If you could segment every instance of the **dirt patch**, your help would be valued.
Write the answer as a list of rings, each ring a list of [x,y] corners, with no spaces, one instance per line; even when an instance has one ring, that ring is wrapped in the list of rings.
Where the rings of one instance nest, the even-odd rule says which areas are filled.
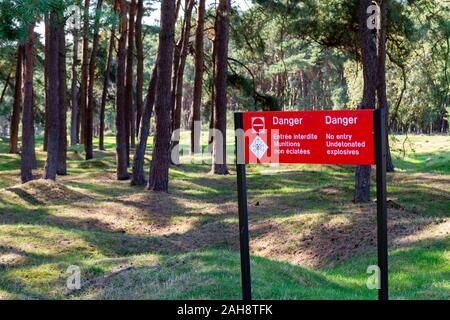
[[[26,259],[24,256],[18,254],[12,253],[6,253],[4,254],[0,253],[0,269],[9,267],[13,267],[18,265],[23,264]]]
[[[376,230],[376,209],[373,204],[359,207],[355,206],[347,208],[347,212],[335,215],[324,214],[299,216],[287,221],[267,221],[254,223],[250,230],[254,237],[251,243],[252,251],[256,254],[290,262],[294,264],[317,268],[328,267],[339,263],[353,256],[370,252],[375,254],[377,237]],[[389,213],[389,242],[390,248],[399,247],[411,242],[418,235],[423,234],[422,238],[432,238],[449,236],[449,221],[445,219],[422,217],[400,210],[391,209]]]
[[[402,237],[395,238],[395,246],[401,246],[410,245],[424,241],[429,240],[450,239],[450,219],[441,219],[435,221],[431,224],[422,229],[418,232],[413,234],[409,234]]]
[[[100,159],[91,159],[93,160],[85,161],[78,163],[77,167],[81,169],[107,169],[111,167],[111,165],[107,162]]]
[[[26,258],[25,253],[19,250],[15,249],[11,247],[7,247],[0,245],[0,270],[3,268],[7,268],[16,266],[21,264],[25,262]]]
[[[27,183],[5,189],[6,191],[14,194],[24,201],[34,205],[54,204],[68,202],[79,201],[86,198],[86,196],[70,189],[60,183],[50,180],[38,179],[40,180],[34,180]]]
[[[329,185],[330,186],[326,186],[319,188],[314,189],[310,192],[316,193],[314,192],[320,192],[326,195],[340,195],[344,194],[343,190],[335,186]]]

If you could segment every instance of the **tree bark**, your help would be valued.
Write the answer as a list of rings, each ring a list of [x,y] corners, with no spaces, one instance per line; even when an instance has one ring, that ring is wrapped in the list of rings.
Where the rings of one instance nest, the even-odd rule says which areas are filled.
[[[12,113],[11,120],[10,129],[10,133],[9,154],[16,154],[19,152],[18,147],[18,137],[20,117],[22,106],[22,67],[24,56],[24,46],[19,44],[18,48],[16,68],[15,75],[15,79],[14,92]]]
[[[72,33],[73,39],[73,45],[72,68],[71,93],[71,112],[72,110],[71,119],[71,145],[73,146],[79,143],[78,127],[78,83],[77,85],[78,77],[77,69],[78,65],[78,30],[74,29]]]
[[[366,12],[367,8],[372,4],[372,0],[360,0],[359,3],[358,13],[359,21],[359,38],[363,68],[364,87],[363,92],[363,97],[362,101],[358,107],[360,109],[373,109],[375,106],[375,99],[377,83],[377,74],[376,47],[372,37],[371,31],[367,26],[367,20],[368,16]],[[357,203],[370,201],[370,186],[371,166],[365,165],[363,166],[357,166],[355,176],[355,194],[354,201]]]
[[[45,105],[44,126],[44,132],[43,151],[47,152],[48,132],[48,52],[49,46],[48,48],[49,42],[49,15],[48,12],[45,16],[44,22],[45,28],[45,45],[44,49],[45,53],[44,64],[44,81],[45,101]]]
[[[34,53],[35,38],[34,29],[35,25],[33,23],[28,26],[28,38],[24,48],[23,54],[25,74],[24,79],[24,98],[22,124],[22,139],[21,162],[21,180],[23,184],[33,179],[32,170],[36,163],[34,143],[34,127],[33,104],[33,85],[34,63],[35,54]]]
[[[191,153],[196,154],[201,153],[200,138],[199,132],[195,132],[196,128],[196,123],[200,124],[201,118],[201,107],[202,97],[204,62],[204,34],[205,12],[205,0],[199,0],[197,18],[197,24],[195,46],[195,70],[194,87],[192,109],[191,136]],[[201,131],[201,124],[197,126]]]
[[[132,185],[139,186],[145,185],[146,182],[144,172],[144,165],[145,155],[150,128],[150,123],[154,105],[156,92],[156,85],[157,69],[155,66],[154,68],[150,82],[144,108],[143,113],[141,118],[138,143],[137,143],[134,157],[133,162]]]
[[[136,0],[130,0],[129,13],[127,45],[126,79],[125,100],[126,112],[127,134],[128,136],[127,141],[127,145],[128,163],[129,165],[130,149],[130,145],[133,149],[135,146],[135,127],[133,112],[133,70],[134,48],[135,37],[134,36],[134,25],[136,4]]]
[[[228,58],[229,26],[229,16],[231,8],[230,0],[220,0],[217,10],[216,23],[216,42],[217,46],[216,53],[216,65],[214,78],[215,96],[214,128],[216,132],[220,132],[222,135],[221,140],[214,136],[213,147],[213,156],[212,173],[217,174],[227,174],[229,173],[226,161],[226,131],[227,119],[226,115],[227,107],[227,80]]]
[[[119,29],[120,37],[118,44],[117,64],[116,85],[116,154],[117,176],[117,180],[128,180],[129,178],[128,170],[127,143],[127,135],[125,97],[125,74],[126,52],[127,24],[127,13],[125,0],[117,0],[118,7],[117,9],[120,19],[120,25]]]
[[[57,169],[58,165],[59,135],[59,71],[58,73],[59,65],[58,61],[59,55],[59,42],[58,21],[57,12],[51,12],[50,15],[49,39],[48,74],[48,90],[49,94],[48,117],[48,143],[47,158],[44,170],[44,179],[56,180]]]
[[[142,36],[142,20],[144,12],[143,0],[138,0],[137,5],[137,12],[135,28],[136,59],[137,60],[136,81],[136,135],[139,136],[140,125],[143,109],[143,89],[144,67],[144,58]]]
[[[115,31],[114,28],[111,32],[110,42],[109,45],[107,61],[104,76],[103,82],[103,86],[100,110],[100,117],[99,140],[99,150],[105,150],[104,143],[105,119],[105,112],[106,102],[109,84],[109,80],[111,71],[111,66],[114,44]]]
[[[5,81],[4,86],[2,90],[2,92],[0,96],[0,104],[2,104],[4,99],[4,97],[8,88],[10,84],[11,78],[11,72],[7,77]]]
[[[93,41],[90,60],[89,63],[89,78],[87,98],[87,105],[85,113],[85,137],[84,141],[85,149],[85,159],[89,160],[93,158],[93,120],[94,98],[95,70],[98,49],[99,35],[99,29],[100,19],[102,8],[103,0],[98,0],[97,3],[95,19],[94,26],[94,30]]]
[[[172,80],[171,105],[171,128],[173,132],[174,122],[175,109],[176,99],[176,94],[177,72],[180,60],[181,50],[183,40],[182,36],[181,36],[178,42],[175,46],[174,48],[173,61],[173,71]],[[175,20],[175,26],[176,24],[176,18]],[[176,41],[175,39],[174,37],[174,41]],[[181,34],[183,33],[182,31]]]
[[[216,32],[214,32],[214,36],[212,40],[212,77],[211,96],[210,117],[209,130],[208,147],[208,151],[212,156],[213,150],[213,143],[214,139],[213,132],[214,127],[215,109],[215,101],[216,101],[215,97],[216,95],[215,90],[214,79],[216,72],[216,65],[217,39]],[[215,22],[216,26],[217,22]]]
[[[65,37],[64,22],[60,22],[58,25],[59,47],[58,74],[59,73],[58,83],[59,97],[59,134],[58,157],[58,162],[57,175],[67,175],[67,166],[66,162],[67,154],[67,110],[66,97],[67,93],[66,74],[67,71],[66,66],[66,44]]]
[[[174,30],[175,22],[174,18],[175,12],[175,0],[162,0],[161,5],[161,25],[159,39],[159,52],[157,64],[157,88],[155,104],[156,122],[156,130],[151,167],[150,172],[148,190],[168,192],[169,168],[170,122],[171,94],[171,75],[173,59],[174,42]]]
[[[175,87],[172,89],[175,93],[174,108],[174,112],[172,118],[173,125],[172,130],[174,134],[172,143],[171,150],[173,150],[178,146],[180,137],[180,133],[179,132],[181,125],[182,100],[183,94],[183,84],[184,72],[188,50],[189,44],[189,39],[191,27],[191,17],[194,4],[194,0],[186,0],[185,7],[184,20],[182,34],[180,42],[181,46],[179,54],[178,65],[179,66],[175,66],[176,71],[175,78]]]
[[[381,16],[380,19],[381,27],[378,31],[377,38],[377,62],[378,70],[377,68],[378,80],[377,95],[378,107],[386,109],[386,167],[387,172],[394,172],[395,168],[392,159],[389,142],[389,106],[387,98],[386,89],[386,45],[387,23],[387,14],[388,0],[383,0],[380,4],[380,12]]]
[[[85,0],[84,11],[83,25],[82,56],[81,76],[80,95],[80,117],[81,115],[80,124],[80,143],[84,144],[86,135],[85,133],[86,127],[87,98],[88,92],[88,85],[89,53],[89,14],[90,0]]]

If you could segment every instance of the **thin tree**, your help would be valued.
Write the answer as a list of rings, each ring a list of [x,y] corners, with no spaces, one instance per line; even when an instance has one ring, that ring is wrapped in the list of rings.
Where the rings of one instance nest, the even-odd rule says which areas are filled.
[[[45,37],[44,58],[44,81],[45,101],[45,105],[44,126],[44,134],[43,151],[47,151],[48,133],[48,77],[48,64],[49,36],[49,15],[47,12],[45,15],[44,22],[45,34],[44,39]]]
[[[138,140],[133,160],[132,175],[132,180],[131,184],[136,186],[140,186],[145,185],[146,182],[144,172],[144,162],[148,136],[149,136],[151,116],[152,116],[155,99],[156,89],[156,85],[157,69],[158,68],[154,67],[149,85],[148,92],[146,97],[145,104],[141,119]]]
[[[85,142],[85,135],[87,100],[88,82],[89,56],[89,14],[90,0],[85,0],[84,11],[83,15],[82,48],[82,57],[81,74],[80,97],[80,123],[81,127],[80,132],[80,142],[84,144]]]
[[[117,180],[125,180],[129,179],[128,169],[126,121],[125,92],[125,74],[126,52],[127,25],[126,6],[125,0],[118,0],[116,8],[120,18],[120,23],[119,30],[120,36],[118,44],[117,63],[116,86],[116,152]]]
[[[135,146],[135,129],[136,127],[135,122],[133,102],[133,70],[134,48],[135,37],[134,36],[134,25],[136,6],[136,0],[131,0],[129,7],[129,14],[127,44],[127,51],[126,74],[125,104],[126,109],[127,139],[127,150],[128,162],[129,164],[130,144],[133,149]]]
[[[60,18],[58,25],[58,37],[59,45],[58,47],[59,51],[58,70],[59,78],[58,76],[59,104],[59,134],[58,157],[57,175],[67,175],[67,160],[66,162],[67,154],[67,106],[66,101],[67,91],[66,74],[67,76],[66,59],[66,47],[65,32],[64,28],[65,24],[63,20],[65,18]]]
[[[386,127],[389,128],[389,106],[387,98],[386,89],[386,57],[387,23],[387,16],[388,0],[382,0],[380,4],[380,28],[377,34],[377,67],[378,65],[377,73],[378,77],[377,96],[378,107],[386,109]],[[389,130],[387,129],[386,132],[386,170],[389,172],[394,172],[395,168],[392,159],[389,142]]]
[[[173,89],[174,93],[174,101],[172,102],[174,106],[172,118],[172,128],[174,135],[171,149],[174,150],[178,146],[180,137],[179,130],[181,126],[182,99],[183,95],[183,84],[184,72],[188,50],[189,44],[189,39],[191,27],[191,17],[194,4],[194,0],[186,0],[185,6],[183,27],[180,42],[181,45],[179,49],[178,60],[178,65],[174,65],[175,71],[175,80]]]
[[[58,73],[59,65],[59,43],[58,20],[57,13],[53,11],[50,14],[48,64],[48,91],[49,95],[48,116],[48,131],[47,158],[44,170],[44,179],[56,180],[58,161],[59,139],[59,71]]]
[[[169,164],[170,126],[171,90],[171,74],[173,61],[175,17],[175,0],[162,0],[161,5],[161,11],[158,58],[157,63],[157,76],[155,108],[156,118],[156,135],[154,141],[154,145],[148,186],[148,190],[167,192],[169,179]]]
[[[200,134],[195,132],[196,129],[195,124],[199,124],[201,119],[201,105],[202,97],[204,62],[204,34],[205,12],[205,0],[199,0],[197,18],[197,25],[195,43],[195,70],[194,87],[192,109],[191,138],[191,154],[197,154],[201,152],[200,143]],[[197,128],[200,129],[200,124]]]
[[[21,180],[23,184],[33,179],[32,170],[35,165],[34,130],[33,101],[33,84],[34,66],[35,52],[34,54],[35,37],[34,30],[35,26],[34,22],[28,26],[27,41],[24,48],[23,57],[25,73],[24,74],[24,98],[22,122],[22,139],[21,162]]]
[[[79,135],[78,128],[79,130],[78,121],[78,115],[79,117],[78,108],[78,74],[77,70],[78,66],[78,31],[75,27],[72,32],[73,43],[72,58],[72,68],[71,91],[71,146],[78,144],[79,140]]]
[[[89,78],[88,82],[87,105],[85,113],[85,132],[84,130],[85,137],[84,141],[85,149],[85,159],[89,160],[93,158],[93,120],[94,98],[95,71],[98,48],[99,37],[100,19],[102,8],[103,0],[98,0],[97,3],[95,19],[94,26],[94,31],[92,47],[90,59],[89,64]]]
[[[0,104],[2,104],[3,103],[6,92],[10,84],[11,79],[12,75],[13,74],[9,73],[6,78],[4,84],[2,91],[0,95]]]
[[[358,13],[359,25],[359,43],[361,52],[361,56],[363,68],[363,77],[364,81],[363,96],[362,100],[358,107],[360,109],[372,109],[375,107],[377,82],[377,59],[375,43],[371,31],[367,26],[368,15],[366,11],[368,7],[372,4],[372,0],[360,0],[359,3]],[[364,165],[362,166],[357,166],[355,176],[355,202],[368,202],[370,199],[370,187],[371,165]]]
[[[20,117],[22,106],[22,68],[24,52],[24,46],[21,44],[19,44],[17,52],[17,60],[15,74],[15,80],[13,100],[13,104],[11,120],[10,127],[10,134],[9,153],[14,154],[18,153],[18,137]]]
[[[108,55],[104,74],[103,85],[101,101],[100,109],[100,113],[99,144],[99,150],[105,150],[104,143],[105,119],[105,112],[107,96],[108,91],[111,68],[112,58],[114,46],[115,32],[114,27],[111,32],[111,33],[108,51]]]
[[[214,35],[212,39],[212,49],[211,56],[212,74],[211,81],[212,79],[211,88],[211,95],[210,116],[209,129],[208,148],[208,152],[212,154],[213,150],[213,144],[214,138],[213,131],[214,127],[215,107],[215,100],[216,102],[215,95],[214,77],[216,72],[216,58],[217,46],[216,39],[217,39],[215,30],[216,32],[217,19],[215,20]]]
[[[212,173],[217,174],[227,174],[229,173],[226,161],[226,131],[227,119],[226,115],[227,107],[227,81],[229,29],[229,16],[231,9],[230,0],[220,0],[217,10],[216,23],[216,40],[215,38],[216,49],[214,83],[215,94],[214,113],[214,128],[216,133],[220,131],[222,138],[214,137],[213,144],[213,154]]]
[[[143,51],[142,30],[142,20],[144,12],[143,0],[138,0],[137,5],[137,10],[135,28],[135,34],[136,56],[137,63],[136,70],[136,135],[139,136],[140,124],[143,111],[143,90],[144,68],[144,55]]]

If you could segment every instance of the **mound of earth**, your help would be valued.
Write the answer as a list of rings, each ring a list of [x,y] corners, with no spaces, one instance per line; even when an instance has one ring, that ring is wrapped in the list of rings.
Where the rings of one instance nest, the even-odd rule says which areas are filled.
[[[7,191],[13,193],[23,200],[31,204],[38,205],[67,202],[79,201],[87,196],[72,190],[60,183],[50,180],[38,179],[40,180],[34,180],[29,182],[5,189]]]
[[[250,230],[253,235],[251,243],[252,250],[256,254],[273,258],[277,260],[288,261],[293,264],[316,268],[330,267],[350,258],[362,254],[376,254],[377,233],[376,228],[376,209],[373,204],[359,208],[355,206],[348,208],[348,212],[334,215],[318,215],[314,217],[299,216],[286,221],[255,221],[250,223]],[[391,208],[389,212],[388,228],[390,249],[403,246],[412,243],[419,236],[424,239],[448,236],[449,230],[448,220],[431,217],[420,217],[407,211]]]
[[[100,159],[91,159],[93,160],[84,161],[80,163],[79,163],[77,167],[81,169],[106,169],[110,167],[110,166],[107,162],[103,161]]]

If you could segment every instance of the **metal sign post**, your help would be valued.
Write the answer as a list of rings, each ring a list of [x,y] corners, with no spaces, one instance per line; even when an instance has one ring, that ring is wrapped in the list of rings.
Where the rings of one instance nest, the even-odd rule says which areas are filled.
[[[309,125],[308,129],[314,128],[316,123],[321,136],[326,136],[326,139],[334,139],[334,135],[325,133],[323,123],[315,122],[325,118],[325,125],[344,125],[347,131],[351,129],[346,126],[354,124],[362,132],[352,131],[353,135],[365,140],[365,144],[358,144],[360,149],[353,160],[346,153],[340,158],[330,158],[329,153],[320,147],[320,143],[310,143],[311,148],[317,148],[315,154],[326,152],[326,156],[319,159],[302,155],[298,157],[287,156],[279,159],[279,163],[318,163],[327,164],[335,162],[342,164],[376,164],[377,214],[377,247],[379,274],[379,285],[378,296],[379,300],[388,300],[388,247],[387,224],[387,212],[386,163],[386,113],[384,109],[373,110],[373,133],[371,129],[372,122],[362,124],[356,120],[367,121],[368,111],[361,111],[357,114],[353,113],[359,111],[334,111],[322,113],[299,112],[294,116],[294,112],[286,112],[272,113],[272,116],[276,117],[282,114],[286,116],[282,121],[277,120],[266,124],[271,125],[283,125],[287,123],[291,128],[294,124],[303,125]],[[236,133],[235,145],[236,152],[237,187],[238,197],[241,270],[242,292],[244,301],[251,300],[251,285],[250,262],[248,216],[246,177],[246,164],[248,160],[248,151],[244,133],[240,139]],[[250,129],[258,135],[255,139],[260,139],[259,134],[264,130],[265,116],[271,114],[270,112],[266,113],[250,113],[254,120],[249,129],[248,112],[244,121],[244,113],[239,112],[234,114],[235,128],[236,132]],[[256,154],[262,164],[265,160],[267,148],[257,150]],[[334,121],[332,116],[340,116],[344,117],[354,115],[353,121],[349,117],[347,122],[342,122],[336,117]],[[303,123],[303,118],[291,118],[297,115],[305,117],[304,120],[310,124]],[[344,132],[336,127],[329,130],[335,131]],[[374,149],[374,154],[370,154]],[[342,137],[346,137],[345,133]]]
[[[386,119],[386,114],[385,109],[378,109],[374,111],[374,125],[375,147],[376,173],[377,212],[377,240],[378,262],[378,266],[380,269],[379,285],[380,287],[378,292],[379,300],[388,300],[388,247],[387,224],[387,198],[386,175],[386,127],[385,123]]]
[[[237,180],[239,216],[240,254],[241,252],[241,272],[242,284],[243,300],[247,301],[251,300],[251,287],[250,264],[249,239],[248,220],[247,198],[246,173],[245,162],[240,163],[238,155],[238,148],[244,146],[239,146],[237,136],[236,138],[236,160]],[[242,113],[235,113],[235,132],[240,129],[243,130],[243,120]]]

